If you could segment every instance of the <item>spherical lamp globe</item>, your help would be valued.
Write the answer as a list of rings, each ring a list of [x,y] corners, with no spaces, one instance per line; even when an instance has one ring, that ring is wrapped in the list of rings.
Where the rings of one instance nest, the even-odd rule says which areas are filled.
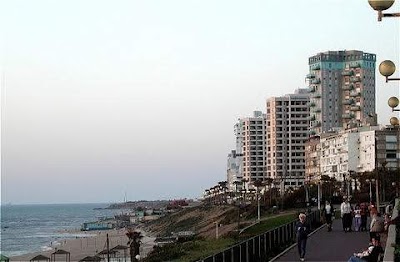
[[[389,8],[393,5],[394,1],[395,0],[368,0],[369,5],[375,10],[377,11],[381,11],[385,10]]]
[[[399,104],[399,99],[396,97],[390,97],[388,101],[388,105],[392,108],[396,108]]]
[[[391,117],[390,120],[390,124],[393,126],[398,126],[399,124],[399,119],[396,117]]]
[[[382,62],[381,62],[379,66],[379,70],[380,74],[386,77],[390,76],[396,71],[396,67],[394,63],[390,60],[386,60]]]

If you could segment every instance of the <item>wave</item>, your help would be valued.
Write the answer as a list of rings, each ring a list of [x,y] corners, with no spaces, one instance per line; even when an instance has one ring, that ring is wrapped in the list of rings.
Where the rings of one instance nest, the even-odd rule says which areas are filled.
[[[41,249],[43,251],[51,251],[52,249],[52,247],[46,246],[42,246]]]

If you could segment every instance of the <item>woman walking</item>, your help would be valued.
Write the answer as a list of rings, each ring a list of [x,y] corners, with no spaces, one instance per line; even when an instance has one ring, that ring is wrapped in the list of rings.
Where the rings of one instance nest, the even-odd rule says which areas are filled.
[[[330,201],[326,201],[325,204],[324,214],[325,216],[325,220],[327,224],[328,230],[328,232],[332,231],[332,216],[334,212],[333,208],[332,207],[329,202]]]
[[[304,261],[305,260],[306,246],[308,235],[310,231],[310,227],[309,226],[307,222],[306,224],[306,216],[304,213],[300,213],[299,216],[299,222],[297,222],[296,226],[297,240],[298,252],[300,257],[300,261]]]
[[[356,204],[355,208],[354,209],[354,221],[355,231],[360,231],[361,223],[361,208],[359,204]]]

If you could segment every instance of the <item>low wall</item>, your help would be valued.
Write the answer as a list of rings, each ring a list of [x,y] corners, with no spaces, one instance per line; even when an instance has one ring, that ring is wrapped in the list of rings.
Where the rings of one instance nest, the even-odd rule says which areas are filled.
[[[388,231],[388,235],[387,239],[386,244],[383,261],[394,261],[394,253],[395,249],[393,245],[396,244],[396,224],[393,224],[389,226]],[[399,214],[398,210],[399,200],[400,199],[396,199],[395,202],[395,204],[393,208],[392,219],[396,218]]]

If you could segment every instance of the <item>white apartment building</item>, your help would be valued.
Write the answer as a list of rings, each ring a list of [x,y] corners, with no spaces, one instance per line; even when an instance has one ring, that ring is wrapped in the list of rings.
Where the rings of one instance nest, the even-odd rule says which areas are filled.
[[[327,175],[334,178],[339,181],[343,181],[350,172],[362,173],[365,172],[370,172],[376,169],[385,168],[388,170],[395,170],[400,168],[400,150],[399,145],[400,133],[398,127],[365,126],[357,128],[342,130],[340,132],[325,136],[320,137],[320,155],[319,166],[321,175]],[[308,151],[306,157],[309,165],[314,164],[310,162],[315,154],[313,151]],[[313,173],[307,173],[306,176],[314,176],[316,171],[314,169]],[[314,147],[316,151],[319,147]]]
[[[227,177],[229,190],[234,191],[236,190],[235,181],[240,181],[244,180],[247,181],[243,186],[247,189],[252,188],[252,183],[257,180],[264,180],[265,172],[265,147],[264,149],[265,141],[265,115],[260,111],[254,111],[252,117],[240,118],[235,125],[236,147],[235,154],[228,155],[228,164]]]
[[[325,137],[320,139],[320,149],[321,147],[320,163],[321,175],[327,175],[334,178],[338,181],[344,181],[350,170],[356,172],[359,165],[359,132],[340,132],[340,133]]]
[[[237,190],[241,190],[243,185],[239,184],[234,183],[237,181],[242,181],[243,177],[242,172],[242,164],[243,162],[241,153],[237,153],[236,150],[232,150],[230,154],[228,154],[227,167],[227,186],[229,191],[234,192]]]
[[[305,172],[305,143],[308,139],[309,117],[309,95],[307,89],[298,89],[294,94],[290,94],[280,97],[274,97],[267,99],[266,106],[267,110],[266,129],[266,176],[275,180],[274,184],[284,190],[288,187],[297,187],[303,184]]]

